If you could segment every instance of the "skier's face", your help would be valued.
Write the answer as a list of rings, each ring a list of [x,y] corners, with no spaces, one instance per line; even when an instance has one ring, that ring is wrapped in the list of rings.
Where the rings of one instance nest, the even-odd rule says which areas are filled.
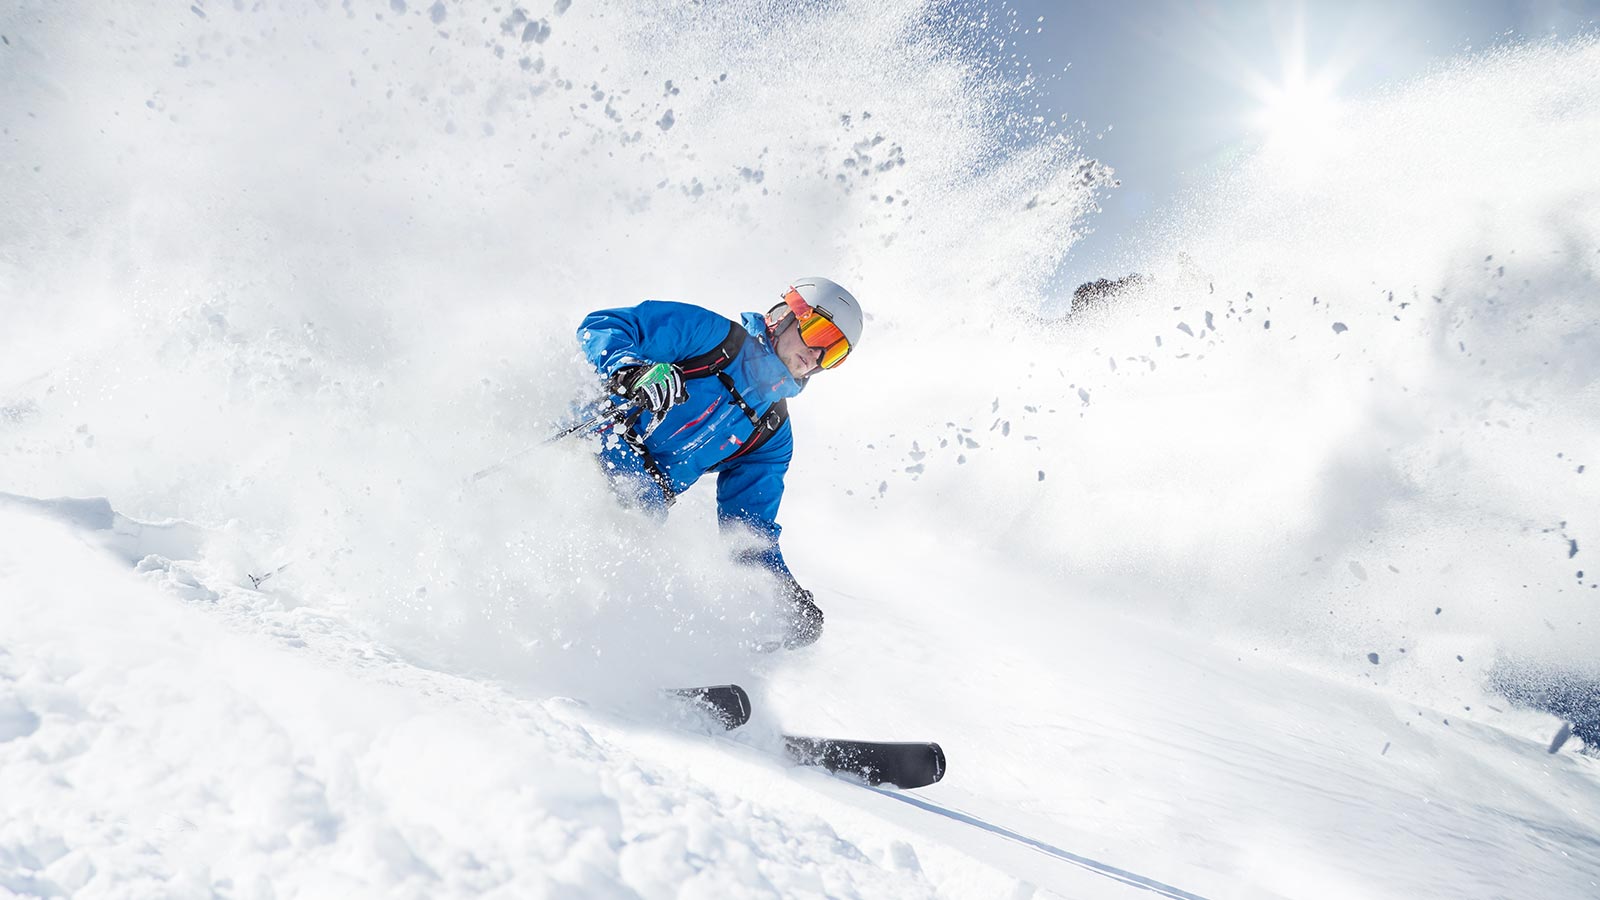
[[[796,381],[805,378],[819,370],[819,365],[823,350],[806,345],[801,339],[799,327],[788,327],[777,339],[775,349]]]

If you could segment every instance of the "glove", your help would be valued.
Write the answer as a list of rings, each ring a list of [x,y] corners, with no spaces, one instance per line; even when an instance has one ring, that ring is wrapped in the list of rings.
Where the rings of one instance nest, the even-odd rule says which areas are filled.
[[[632,402],[641,408],[659,416],[676,404],[687,399],[687,392],[681,372],[673,363],[654,363],[650,364],[623,367],[612,374],[607,387],[614,393]]]
[[[823,624],[823,611],[815,604],[812,592],[802,588],[796,583],[791,582],[789,587],[790,601],[792,605],[788,636],[783,641],[784,647],[790,649],[807,646],[813,643],[820,638]]]

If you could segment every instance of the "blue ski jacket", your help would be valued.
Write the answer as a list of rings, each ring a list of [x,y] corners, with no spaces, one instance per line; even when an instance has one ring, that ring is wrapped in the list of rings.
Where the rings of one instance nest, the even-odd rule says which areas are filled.
[[[672,407],[655,423],[648,412],[634,425],[651,457],[678,494],[712,471],[716,471],[718,518],[724,529],[737,522],[751,528],[765,544],[747,558],[794,582],[777,543],[781,530],[776,518],[793,449],[792,429],[787,421],[759,447],[722,466],[752,435],[755,427],[718,376],[686,379],[687,400]],[[584,353],[604,378],[629,365],[684,361],[716,349],[730,334],[731,320],[695,305],[664,301],[648,301],[632,307],[595,311],[584,319],[577,333]],[[781,400],[800,394],[805,382],[794,379],[775,351],[762,314],[744,312],[740,322],[748,335],[739,351],[723,371],[748,406],[760,415]],[[607,439],[600,455],[608,470],[639,473],[642,464],[638,454],[624,443]]]

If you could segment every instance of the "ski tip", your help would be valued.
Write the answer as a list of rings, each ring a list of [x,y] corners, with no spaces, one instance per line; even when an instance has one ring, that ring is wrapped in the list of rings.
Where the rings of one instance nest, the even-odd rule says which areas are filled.
[[[737,704],[737,717],[739,724],[743,724],[749,720],[752,709],[751,701],[746,691],[739,684],[729,684],[727,687],[730,694]]]
[[[752,708],[749,696],[742,687],[736,684],[723,684],[700,687],[663,689],[666,694],[690,700],[729,730],[741,727],[749,720]]]

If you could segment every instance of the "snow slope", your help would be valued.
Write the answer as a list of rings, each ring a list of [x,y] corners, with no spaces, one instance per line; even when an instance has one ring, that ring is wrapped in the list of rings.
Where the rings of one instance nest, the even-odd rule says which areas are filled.
[[[1145,282],[1096,314],[1047,323],[1052,273],[1112,176],[1057,126],[1026,117],[1026,85],[1006,85],[971,38],[1016,26],[911,3],[722,6],[558,3],[540,10],[394,3],[17,5],[0,12],[4,203],[0,231],[0,892],[84,896],[1582,897],[1600,893],[1594,758],[1543,752],[1556,721],[1486,691],[1497,660],[1593,671],[1595,579],[1582,568],[1600,529],[1600,313],[1594,304],[1600,264],[1600,50],[1591,40],[1494,50],[1350,108],[1316,167],[1262,155],[1227,173],[1151,238]],[[862,352],[795,402],[798,454],[784,511],[786,556],[828,613],[826,639],[807,651],[761,657],[738,648],[771,624],[761,581],[729,564],[704,493],[686,496],[667,531],[614,504],[578,441],[544,447],[476,486],[465,475],[541,439],[592,386],[572,348],[571,327],[588,308],[662,296],[734,311],[765,306],[787,277],[825,270],[856,288],[872,312]],[[951,761],[945,782],[917,792],[878,791],[784,764],[778,732],[941,741]],[[725,681],[750,687],[757,716],[728,736],[659,706],[658,686]]]

